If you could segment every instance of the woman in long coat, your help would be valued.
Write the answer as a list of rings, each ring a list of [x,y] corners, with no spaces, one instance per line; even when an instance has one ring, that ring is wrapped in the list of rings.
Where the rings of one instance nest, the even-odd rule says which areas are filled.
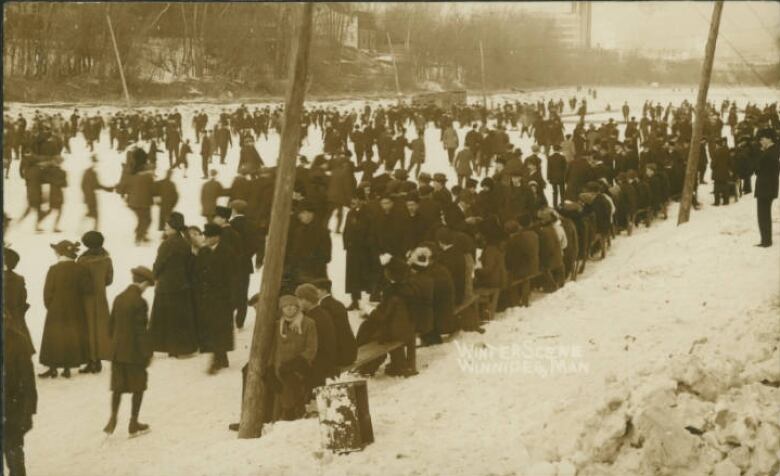
[[[85,296],[92,293],[92,282],[88,269],[81,264],[74,262],[80,245],[64,240],[52,246],[58,257],[58,262],[49,268],[44,285],[44,301],[47,311],[41,344],[40,363],[50,368],[39,377],[57,377],[57,368],[64,368],[62,376],[70,378],[70,368],[79,366],[89,361],[89,348],[85,306]]]
[[[102,368],[101,360],[110,360],[111,352],[111,337],[108,329],[109,309],[106,292],[106,287],[113,283],[113,266],[111,257],[103,247],[104,238],[102,234],[96,231],[89,231],[82,238],[82,243],[88,248],[76,261],[85,266],[89,271],[92,283],[92,294],[85,297],[85,309],[87,325],[89,348],[89,360],[86,366],[79,371],[83,373],[99,373]]]
[[[153,267],[153,271],[157,280],[150,321],[150,331],[153,349],[157,352],[166,352],[173,356],[192,354],[198,349],[197,332],[194,313],[191,277],[193,258],[190,245],[183,235],[185,228],[183,216],[175,211],[169,218],[165,228],[166,238],[160,246]]]

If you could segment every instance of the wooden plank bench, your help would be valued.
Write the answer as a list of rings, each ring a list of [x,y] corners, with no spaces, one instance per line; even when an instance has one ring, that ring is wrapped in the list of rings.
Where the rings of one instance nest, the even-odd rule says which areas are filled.
[[[357,371],[362,367],[367,364],[394,351],[410,344],[399,341],[392,341],[381,343],[377,341],[373,341],[362,345],[358,348],[356,360],[350,364],[339,368],[338,373],[349,371]],[[409,353],[411,357],[410,367],[416,374],[416,354],[414,351]],[[414,343],[410,345],[414,348]]]

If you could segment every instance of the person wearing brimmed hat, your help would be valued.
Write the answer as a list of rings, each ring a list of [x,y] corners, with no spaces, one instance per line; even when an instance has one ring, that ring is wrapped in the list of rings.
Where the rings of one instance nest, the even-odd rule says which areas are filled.
[[[273,419],[278,420],[295,420],[304,416],[307,392],[306,384],[314,360],[318,350],[318,335],[315,322],[303,314],[299,298],[292,295],[282,295],[279,300],[280,317],[277,322],[273,348],[270,363],[270,369],[265,378],[275,394]]]
[[[148,305],[143,296],[144,291],[155,284],[155,275],[151,270],[142,266],[131,269],[132,283],[122,292],[115,297],[110,314],[109,327],[111,335],[111,379],[110,388],[112,392],[110,419],[104,429],[105,433],[112,434],[116,428],[122,393],[132,393],[131,419],[127,431],[132,436],[149,430],[149,425],[139,422],[139,414],[144,393],[147,389],[148,375],[147,370],[153,354],[151,339],[147,330],[148,316]]]
[[[79,373],[99,373],[102,367],[101,360],[110,360],[111,349],[110,334],[108,329],[109,311],[106,289],[113,281],[113,264],[110,255],[103,247],[104,237],[100,232],[91,231],[84,234],[81,241],[87,248],[76,261],[86,267],[90,274],[92,285],[92,293],[85,297],[85,311],[87,323],[87,331],[89,347],[89,361],[85,367],[81,369]]]
[[[51,245],[59,261],[49,268],[44,287],[44,303],[47,310],[42,339],[39,359],[41,364],[48,367],[47,371],[38,375],[43,378],[57,376],[57,368],[63,368],[63,377],[70,378],[70,368],[79,366],[89,361],[89,349],[85,311],[85,297],[94,290],[88,269],[75,261],[80,244],[64,240]]]
[[[233,254],[222,240],[223,227],[213,223],[204,225],[204,245],[197,250],[194,267],[195,293],[195,308],[200,352],[211,353],[212,357],[208,373],[213,376],[220,370],[229,366],[227,352],[232,351],[234,347],[233,320],[235,281],[235,262]]]
[[[758,136],[761,150],[757,159],[755,196],[757,200],[757,215],[761,240],[757,247],[772,247],[772,201],[778,197],[778,177],[780,173],[780,148],[777,143],[777,135],[773,129],[766,128],[759,131]]]
[[[366,206],[366,197],[363,188],[357,190],[351,201],[350,208],[346,217],[343,234],[343,245],[346,253],[345,274],[345,292],[351,296],[351,302],[347,310],[360,310],[360,301],[363,292],[374,292],[376,271],[379,265],[378,260],[372,249],[373,241],[371,237],[372,224],[370,211]]]
[[[255,222],[249,220],[245,215],[247,204],[244,200],[237,199],[231,201],[232,217],[229,225],[239,234],[241,246],[241,252],[239,256],[238,282],[236,286],[236,312],[235,317],[236,325],[239,329],[243,328],[247,310],[247,300],[250,276],[254,270],[252,259],[263,244],[261,231]]]
[[[181,356],[194,353],[197,349],[197,337],[193,304],[193,285],[191,271],[192,252],[187,228],[182,214],[173,211],[166,222],[164,232],[165,238],[158,248],[153,270],[157,281],[151,313],[149,330],[154,351],[167,353],[171,356]]]

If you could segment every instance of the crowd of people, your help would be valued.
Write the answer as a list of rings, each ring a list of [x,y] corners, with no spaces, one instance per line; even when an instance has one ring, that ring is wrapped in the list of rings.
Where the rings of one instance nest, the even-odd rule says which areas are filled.
[[[229,366],[228,353],[234,349],[234,329],[245,326],[250,276],[262,267],[266,252],[284,252],[284,267],[269,369],[264,369],[264,380],[275,396],[273,419],[303,418],[312,390],[354,363],[360,346],[373,341],[408,343],[392,351],[386,373],[405,377],[416,374],[416,342],[435,346],[457,330],[483,332],[479,307],[457,310],[483,288],[498,292],[498,311],[528,304],[533,289],[551,294],[576,277],[594,254],[605,255],[612,239],[642,223],[665,218],[668,203],[681,197],[689,148],[700,147],[698,190],[710,173],[715,205],[728,205],[733,196],[756,194],[761,246],[772,246],[771,203],[778,194],[778,113],[776,107],[747,104],[739,121],[735,102],[708,106],[701,143],[691,145],[693,108],[687,101],[677,106],[645,103],[639,122],[623,104],[624,129],[612,119],[598,125],[588,120],[587,102],[573,97],[567,103],[579,120],[570,134],[563,128],[564,100],[501,104],[489,109],[478,105],[373,107],[344,111],[330,107],[307,108],[301,126],[301,142],[309,140],[309,131],[321,132],[323,154],[297,158],[293,213],[286,250],[265,250],[275,179],[275,168],[266,166],[254,142],[281,128],[281,107],[223,109],[216,118],[197,110],[191,119],[194,137],[186,139],[180,112],[126,111],[107,118],[74,111],[69,120],[36,111],[29,126],[24,116],[4,118],[4,155],[6,177],[16,159],[27,188],[27,214],[36,210],[36,230],[50,211],[61,212],[67,179],[62,156],[74,135],[81,132],[90,149],[107,135],[112,148],[125,153],[122,177],[116,185],[102,185],[92,167],[85,172],[81,183],[88,215],[95,227],[78,241],[61,240],[51,246],[58,260],[47,272],[43,296],[47,314],[38,360],[47,368],[40,378],[71,377],[72,367],[83,373],[101,373],[101,361],[111,361],[111,417],[104,431],[114,432],[122,393],[132,393],[131,435],[149,429],[137,420],[147,381],[146,369],[154,352],[181,358],[199,351],[212,354],[209,375]],[[35,410],[35,387],[31,359],[35,350],[24,320],[28,306],[24,279],[13,271],[20,256],[7,246],[4,251],[4,323],[6,327],[7,401],[16,406],[5,453],[9,464],[23,464],[22,442]],[[109,304],[107,294],[114,272],[97,217],[97,190],[119,193],[137,216],[136,244],[147,244],[153,205],[159,204],[158,228],[164,236],[152,266],[132,269],[132,284]],[[193,226],[177,211],[178,193],[170,171],[189,166],[190,139],[199,145],[202,165],[201,213],[206,225]],[[334,298],[328,267],[333,255],[332,232],[341,235],[346,258],[344,284],[349,304]],[[451,184],[445,171],[431,173],[421,170],[427,159],[425,132],[434,127],[458,184]],[[216,158],[223,164],[234,143],[241,147],[231,187],[223,187],[211,162]],[[527,155],[509,139],[508,129],[533,138],[534,144]],[[168,173],[156,180],[158,142],[168,153]],[[360,311],[364,320],[356,334],[349,325],[348,311]],[[368,375],[377,371],[385,356],[357,368]],[[141,295],[154,285],[151,309]],[[733,140],[730,146],[721,117],[726,117]],[[704,200],[700,191],[694,195],[696,204]]]

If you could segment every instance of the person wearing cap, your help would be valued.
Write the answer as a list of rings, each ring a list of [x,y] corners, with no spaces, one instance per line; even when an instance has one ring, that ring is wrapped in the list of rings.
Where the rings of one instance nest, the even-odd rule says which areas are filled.
[[[319,345],[317,328],[314,321],[303,314],[299,299],[292,295],[282,295],[279,300],[280,317],[277,322],[271,354],[270,368],[265,377],[276,394],[274,401],[274,420],[294,420],[303,417],[307,400],[307,389],[306,385]]]
[[[81,264],[75,262],[80,244],[64,240],[51,245],[59,261],[48,269],[44,287],[44,304],[47,310],[44,326],[39,359],[41,364],[48,367],[47,371],[38,375],[43,378],[58,376],[57,369],[63,368],[62,376],[70,379],[70,368],[79,366],[89,361],[89,348],[85,307],[85,296],[93,292],[93,285],[88,269]]]
[[[85,297],[85,311],[86,315],[89,349],[89,360],[86,366],[80,370],[80,373],[98,373],[102,370],[101,360],[110,360],[110,337],[108,329],[109,310],[106,287],[113,283],[113,264],[109,253],[103,248],[104,238],[100,232],[91,231],[82,236],[82,243],[87,249],[78,257],[77,262],[83,265],[89,272],[93,288],[91,293]]]
[[[327,265],[331,261],[332,249],[332,242],[327,228],[323,223],[315,221],[315,207],[310,201],[304,201],[299,207],[295,219],[291,224],[285,253],[284,273],[285,289],[293,290],[300,284],[312,279],[327,277]]]
[[[200,352],[211,353],[212,357],[208,373],[213,376],[220,370],[229,366],[227,353],[234,349],[233,316],[235,297],[235,261],[233,253],[222,239],[224,228],[214,223],[204,225],[204,242],[197,252],[194,265],[195,295],[195,308]]]
[[[299,300],[303,313],[314,321],[317,332],[317,351],[311,363],[311,371],[307,379],[308,389],[312,390],[317,387],[325,384],[326,379],[334,376],[338,367],[339,355],[338,342],[332,316],[320,305],[320,292],[314,285],[307,283],[298,286],[295,290],[295,295]]]
[[[144,290],[154,286],[155,276],[151,270],[142,266],[131,269],[132,283],[114,299],[108,324],[111,340],[111,373],[110,388],[112,393],[110,418],[103,431],[108,434],[112,434],[116,427],[123,392],[132,394],[131,417],[127,431],[132,436],[149,430],[149,425],[139,422],[139,415],[144,393],[147,389],[148,377],[147,369],[150,363],[153,353],[151,341],[147,328],[148,318],[148,305],[143,296]]]
[[[36,412],[38,398],[32,356],[36,353],[24,319],[24,314],[29,306],[26,300],[26,292],[23,278],[13,272],[19,258],[18,254],[8,248],[4,248],[3,301],[3,419],[2,433],[3,455],[10,475],[25,475],[24,435],[33,427],[33,416]]]
[[[758,133],[760,150],[757,160],[756,169],[756,177],[755,196],[757,200],[757,215],[761,242],[755,246],[764,247],[772,247],[772,201],[778,197],[778,183],[780,171],[780,148],[777,143],[777,135],[773,129],[763,129]]]
[[[359,310],[361,297],[363,292],[374,292],[375,276],[379,267],[378,255],[373,252],[371,239],[372,227],[371,215],[365,205],[366,203],[364,189],[359,189],[351,200],[350,209],[347,214],[343,234],[343,245],[346,253],[345,284],[345,292],[351,296],[351,302],[348,310]]]
[[[197,350],[197,337],[193,304],[194,300],[191,267],[193,256],[183,216],[178,212],[173,212],[166,223],[164,231],[165,238],[160,245],[152,268],[157,282],[151,312],[149,328],[154,352],[166,352],[173,357],[191,354]]]
[[[212,168],[209,173],[209,179],[203,183],[200,196],[201,206],[201,216],[205,217],[207,220],[211,220],[215,213],[219,197],[225,195],[225,191],[221,183],[217,179],[218,171]]]

